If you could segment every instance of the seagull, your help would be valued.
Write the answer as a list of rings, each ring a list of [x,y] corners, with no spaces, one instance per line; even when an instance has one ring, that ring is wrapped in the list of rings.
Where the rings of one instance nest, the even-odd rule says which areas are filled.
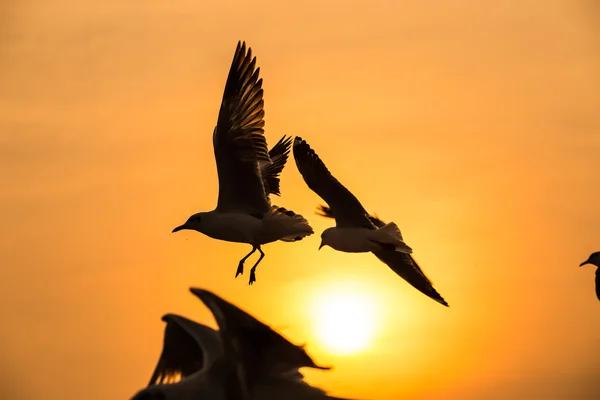
[[[590,255],[588,259],[580,264],[580,267],[587,264],[591,264],[600,267],[600,252],[595,252]],[[596,294],[598,299],[600,300],[600,269],[599,267],[596,271],[595,286],[596,284]]]
[[[251,269],[249,281],[250,286],[256,281],[255,270],[264,257],[261,245],[280,240],[286,242],[298,241],[314,232],[306,219],[290,210],[271,204],[269,194],[280,195],[279,176],[288,158],[292,138],[283,137],[269,152],[264,134],[264,120],[262,78],[259,79],[259,68],[256,68],[256,57],[252,58],[252,52],[250,48],[246,51],[246,43],[238,43],[226,84],[217,123],[213,133],[213,143],[219,182],[219,194],[216,208],[212,211],[193,214],[183,225],[174,228],[173,233],[185,229],[197,231],[215,239],[232,242],[249,243],[253,249],[239,261],[236,277],[243,273],[245,260],[258,249],[260,257]]]
[[[319,249],[326,245],[343,252],[371,252],[401,277],[422,293],[445,306],[449,306],[440,294],[433,288],[432,283],[425,275],[411,254],[413,250],[405,244],[397,225],[393,223],[385,223],[377,217],[368,214],[357,198],[334,177],[308,143],[300,137],[296,137],[293,146],[293,153],[298,169],[309,188],[326,201],[329,206],[319,206],[320,215],[335,219],[336,226],[325,230],[322,234],[322,241]]]
[[[205,303],[217,320],[219,331],[174,314],[167,314],[162,318],[167,324],[161,356],[149,385],[134,396],[131,400],[193,400],[197,399],[226,400],[347,400],[329,396],[323,390],[308,385],[299,371],[302,366],[326,370],[331,368],[317,365],[301,346],[294,345],[270,327],[237,307],[207,290],[191,287],[191,292]],[[159,376],[166,376],[178,372],[182,379],[175,383],[161,383]]]

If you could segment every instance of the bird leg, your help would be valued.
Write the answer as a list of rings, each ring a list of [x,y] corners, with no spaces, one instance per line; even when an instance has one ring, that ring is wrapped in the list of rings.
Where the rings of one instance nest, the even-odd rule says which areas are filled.
[[[255,252],[258,248],[258,247],[253,245],[253,249],[244,257],[239,261],[238,267],[235,277],[236,277],[241,274],[243,274],[243,269],[245,260]]]
[[[265,255],[259,245],[257,248],[260,253],[260,257],[251,269],[250,274],[249,285],[252,285],[256,280],[255,272],[256,268],[261,261],[264,257]]]

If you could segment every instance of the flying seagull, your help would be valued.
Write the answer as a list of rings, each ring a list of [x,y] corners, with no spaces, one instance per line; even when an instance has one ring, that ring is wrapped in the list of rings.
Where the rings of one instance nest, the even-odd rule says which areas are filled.
[[[291,139],[284,136],[269,152],[264,134],[264,120],[262,78],[259,80],[259,68],[256,68],[256,57],[252,58],[252,53],[249,47],[247,52],[245,43],[238,43],[226,84],[218,120],[213,135],[213,143],[219,182],[219,192],[216,210],[194,214],[182,225],[175,228],[173,232],[185,229],[195,230],[215,239],[252,245],[252,250],[239,261],[236,277],[243,273],[244,261],[258,249],[260,257],[250,270],[249,285],[256,281],[255,270],[264,257],[261,245],[280,240],[287,242],[297,241],[312,234],[313,230],[306,219],[290,210],[271,204],[269,194],[280,195],[279,176],[287,160],[290,151]]]
[[[136,394],[131,400],[192,400],[204,398],[218,400],[345,400],[326,395],[322,390],[308,385],[299,371],[302,367],[330,369],[316,365],[302,346],[294,345],[267,325],[223,299],[204,289],[192,288],[191,292],[202,300],[213,313],[219,327],[219,332],[175,314],[168,314],[162,318],[167,322],[163,350],[156,370],[162,370],[162,377],[172,373],[179,373],[182,379],[175,383],[163,383],[153,378],[150,385]],[[200,366],[196,372],[191,371]]]
[[[595,252],[590,255],[588,259],[580,264],[580,266],[586,265],[587,264],[591,264],[600,267],[600,252]],[[600,269],[599,267],[596,271],[595,278],[596,294],[598,299],[600,300]]]
[[[329,206],[320,206],[320,215],[336,219],[336,226],[325,230],[322,234],[322,240],[320,248],[326,245],[343,252],[371,252],[387,265],[398,275],[424,294],[447,307],[448,304],[432,285],[412,256],[412,250],[404,243],[400,231],[394,223],[385,223],[377,217],[369,215],[357,198],[334,177],[308,143],[300,137],[296,137],[293,146],[294,157],[299,170],[309,188],[326,201]]]

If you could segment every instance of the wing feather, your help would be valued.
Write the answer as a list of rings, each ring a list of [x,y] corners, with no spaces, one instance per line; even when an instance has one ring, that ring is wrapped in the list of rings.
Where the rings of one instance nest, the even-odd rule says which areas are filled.
[[[323,162],[306,141],[297,136],[294,141],[293,150],[294,156],[298,169],[307,185],[328,204],[336,221],[337,227],[361,227],[369,229],[375,229],[375,227],[369,218],[368,214],[357,198],[334,177],[329,171]]]
[[[161,355],[149,382],[148,386],[157,384],[173,382],[179,377],[182,379],[212,364],[222,353],[222,347],[218,332],[209,327],[175,314],[166,314],[161,318],[166,324]]]
[[[268,212],[270,205],[268,193],[265,189],[259,166],[260,162],[271,163],[264,133],[264,108],[262,81],[259,77],[260,69],[256,67],[256,60],[250,48],[246,51],[246,44],[239,42],[232,63],[227,80],[217,124],[213,136],[213,142],[219,180],[219,194],[217,209],[223,212],[233,212],[264,213]]]
[[[261,173],[266,192],[272,194],[279,196],[281,195],[280,190],[280,181],[279,176],[283,169],[288,159],[291,148],[292,138],[290,137],[283,136],[269,152],[269,156],[271,160],[271,163],[263,162],[260,163]]]
[[[230,336],[234,337],[237,344],[237,349],[248,378],[252,382],[257,380],[280,376],[297,370],[303,367],[327,370],[331,368],[317,365],[307,353],[303,346],[299,346],[292,343],[270,327],[236,306],[208,291],[203,289],[191,288],[192,293],[199,297],[214,314],[220,330],[227,329]]]

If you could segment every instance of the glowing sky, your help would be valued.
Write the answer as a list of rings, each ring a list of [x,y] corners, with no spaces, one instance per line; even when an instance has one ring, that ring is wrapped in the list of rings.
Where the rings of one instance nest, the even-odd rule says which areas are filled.
[[[162,313],[173,312],[214,325],[207,310],[186,290],[191,286],[205,287],[247,309],[297,343],[304,343],[319,364],[335,366],[332,372],[306,372],[310,381],[341,396],[375,399],[583,399],[600,398],[600,305],[594,295],[594,267],[578,267],[600,244],[600,9],[592,0],[418,1],[159,1],[110,0],[102,2],[9,0],[0,4],[0,213],[4,233],[0,242],[0,377],[0,399],[126,399],[147,382],[162,347]],[[317,253],[320,232],[333,222],[313,214],[320,199],[306,187],[291,159],[282,175],[282,197],[272,201],[308,217],[317,234],[298,243],[276,243],[265,246],[266,257],[257,272],[257,285],[233,278],[238,261],[250,246],[215,241],[194,232],[169,233],[192,213],[215,207],[217,182],[211,139],[227,73],[238,40],[246,40],[257,56],[265,88],[266,134],[270,146],[284,134],[303,136],[367,209],[398,225],[420,264],[451,307],[446,309],[410,287],[371,255],[344,254],[325,248]],[[337,286],[351,287],[378,307],[371,345],[360,353],[341,354],[320,341],[316,300]]]

